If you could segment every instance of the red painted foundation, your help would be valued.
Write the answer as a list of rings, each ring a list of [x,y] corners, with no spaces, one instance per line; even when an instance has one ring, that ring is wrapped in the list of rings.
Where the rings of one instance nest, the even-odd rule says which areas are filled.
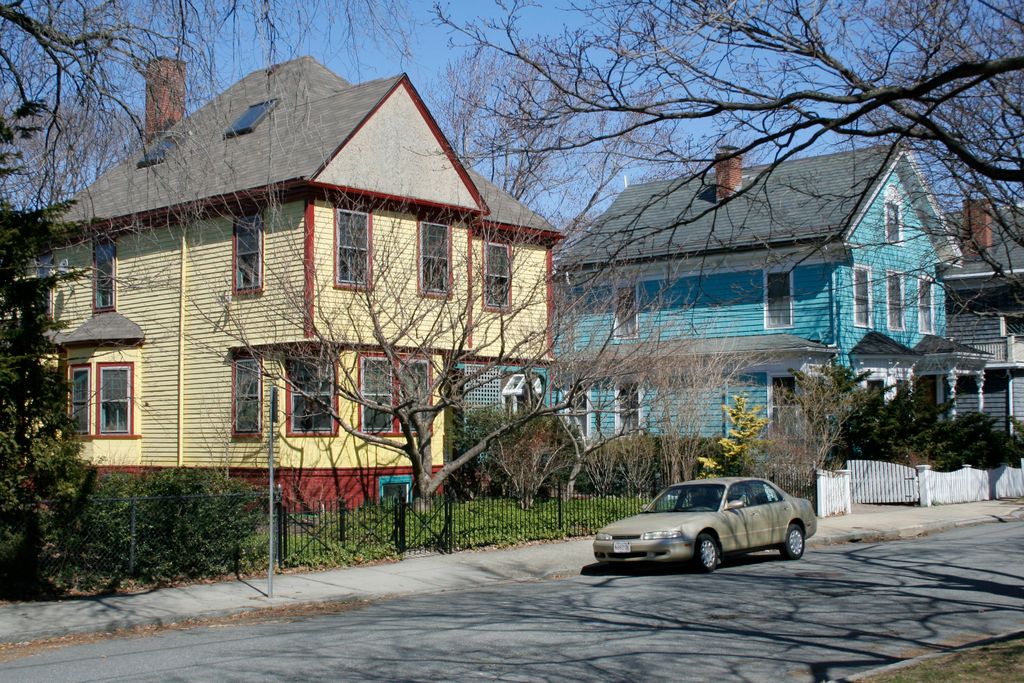
[[[351,468],[341,469],[319,468],[283,468],[275,470],[275,482],[280,488],[285,503],[311,503],[317,501],[329,501],[344,500],[347,506],[354,507],[369,501],[378,501],[381,477],[412,476],[412,467],[391,467],[387,468]],[[266,487],[268,479],[267,469],[258,468],[240,468],[228,468],[229,476],[249,482],[255,487]],[[102,466],[97,468],[101,477],[110,473],[118,472],[140,475],[164,469],[160,467],[144,466]]]

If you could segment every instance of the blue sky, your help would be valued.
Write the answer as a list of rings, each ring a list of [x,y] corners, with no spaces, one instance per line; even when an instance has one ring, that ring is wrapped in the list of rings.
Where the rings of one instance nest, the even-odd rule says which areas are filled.
[[[441,78],[448,62],[462,53],[465,39],[438,24],[432,2],[412,1],[406,3],[406,17],[387,17],[386,25],[404,29],[409,54],[404,56],[398,46],[386,39],[371,39],[360,33],[353,39],[348,34],[349,22],[330,1],[324,6],[314,0],[308,8],[301,3],[282,4],[276,21],[278,28],[273,41],[253,30],[253,17],[241,14],[228,24],[217,43],[219,86],[223,88],[255,69],[304,55],[310,55],[351,82],[360,82],[403,72],[407,72],[418,89],[426,93],[433,82]],[[562,2],[546,2],[543,7],[529,7],[522,14],[521,27],[535,35],[548,35],[561,32],[565,21],[573,19]],[[504,11],[491,0],[450,0],[442,5],[459,22],[503,16]]]

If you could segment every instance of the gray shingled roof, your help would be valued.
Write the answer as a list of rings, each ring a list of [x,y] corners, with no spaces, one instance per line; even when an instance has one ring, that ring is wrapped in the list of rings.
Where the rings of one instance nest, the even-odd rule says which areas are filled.
[[[890,148],[876,147],[787,161],[778,165],[766,178],[753,182],[765,166],[744,168],[740,188],[745,191],[717,209],[714,172],[705,178],[691,177],[634,185],[623,191],[588,231],[577,239],[564,259],[576,263],[594,263],[612,260],[707,252],[725,249],[760,248],[785,242],[827,239],[844,231],[867,195],[892,160]]]
[[[143,342],[145,337],[142,329],[135,323],[118,312],[106,312],[97,314],[88,319],[73,331],[57,333],[54,338],[55,343],[61,345],[99,345],[122,344],[131,345]]]
[[[949,339],[933,335],[924,335],[920,342],[913,349],[922,355],[933,354],[970,354],[984,356],[991,356],[989,353],[962,343]]]
[[[538,230],[553,231],[559,231],[540,215],[534,212],[479,173],[472,169],[466,168],[471,180],[478,189],[484,201],[490,210],[490,214],[486,218],[492,221],[506,224],[533,228]]]
[[[775,354],[784,353],[835,353],[835,349],[820,343],[788,333],[771,334],[695,339],[664,343],[659,347],[658,352],[701,355],[710,354],[759,353]]]
[[[72,218],[111,218],[301,178],[311,178],[402,77],[395,76],[352,86],[310,57],[304,57],[249,74],[175,126],[170,133],[177,146],[166,154],[165,162],[141,169],[136,167],[141,152],[122,162],[77,196]],[[224,140],[223,133],[250,106],[271,99],[279,100],[271,112],[251,133]]]
[[[870,356],[918,356],[919,352],[896,341],[890,337],[876,331],[870,331],[850,351],[851,355]]]
[[[1001,207],[997,218],[993,220],[992,231],[992,245],[985,250],[985,256],[996,264],[1004,272],[1024,269],[1024,246],[1019,241],[1024,233],[1024,210],[1020,207]],[[944,269],[944,275],[955,279],[957,276],[993,274],[995,270],[990,262],[979,256],[966,253],[959,264],[949,266]],[[949,230],[950,234],[956,235],[962,231],[963,213],[956,213],[949,216],[951,225]]]

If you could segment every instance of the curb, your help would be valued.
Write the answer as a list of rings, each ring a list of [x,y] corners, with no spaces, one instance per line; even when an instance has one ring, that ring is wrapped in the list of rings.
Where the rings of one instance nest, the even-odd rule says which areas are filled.
[[[58,628],[41,628],[13,637],[9,634],[0,634],[0,650],[45,641],[56,641],[62,638],[83,636],[114,637],[126,636],[145,629],[186,628],[237,617],[265,613],[268,618],[274,618],[274,612],[284,613],[293,610],[301,610],[328,605],[343,609],[347,606],[381,602],[411,596],[440,594],[454,590],[462,590],[468,587],[436,587],[424,590],[402,590],[395,592],[371,594],[340,594],[312,599],[277,597],[268,600],[264,595],[250,605],[195,611],[188,614],[157,616],[126,616],[106,620],[106,622]],[[539,572],[508,576],[475,586],[479,588],[562,578],[579,573],[579,566],[575,564],[547,568]]]
[[[924,662],[948,657],[957,653],[966,651],[1019,638],[1024,636],[1024,628],[951,648],[942,652],[935,652],[904,660],[845,677],[828,681],[827,683],[855,683],[876,676],[897,672]]]
[[[931,522],[891,529],[870,529],[856,530],[825,535],[817,535],[807,540],[808,547],[828,546],[849,543],[905,540],[959,528],[971,527],[989,523],[1017,521],[1024,519],[1024,509],[1003,515],[995,515],[950,521]]]

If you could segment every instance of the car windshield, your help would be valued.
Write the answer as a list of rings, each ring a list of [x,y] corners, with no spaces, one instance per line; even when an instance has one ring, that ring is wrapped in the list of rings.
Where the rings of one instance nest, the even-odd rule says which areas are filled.
[[[673,486],[663,491],[645,510],[649,513],[672,512],[697,512],[718,511],[725,491],[725,486],[720,484],[689,484],[687,485]]]

